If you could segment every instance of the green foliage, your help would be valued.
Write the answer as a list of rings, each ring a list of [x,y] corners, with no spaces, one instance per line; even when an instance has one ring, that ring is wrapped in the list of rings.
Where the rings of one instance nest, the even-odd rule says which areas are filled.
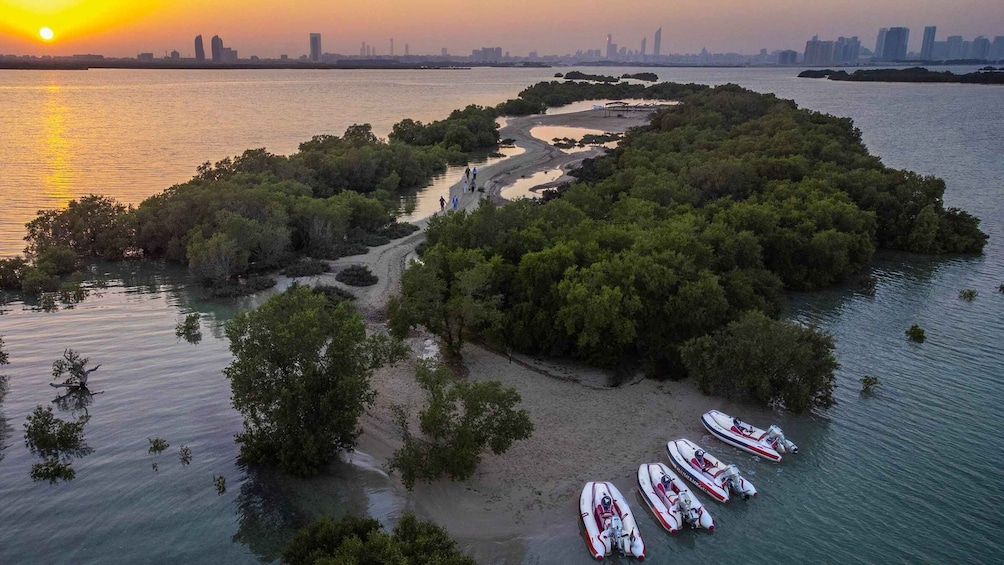
[[[392,141],[418,146],[439,146],[452,151],[468,152],[478,149],[494,147],[499,143],[499,137],[495,120],[498,114],[495,109],[470,104],[464,110],[454,110],[446,120],[437,121],[424,125],[420,122],[408,119],[394,125],[388,139]]]
[[[176,336],[184,339],[190,343],[198,343],[201,339],[201,335],[200,322],[201,316],[197,311],[189,314],[181,321],[176,324]]]
[[[226,493],[226,478],[222,475],[214,476],[213,481],[219,497]]]
[[[626,74],[622,75],[621,79],[633,79],[645,81],[650,82],[654,82],[658,81],[658,77],[655,73],[645,72],[640,72],[642,73]]]
[[[123,258],[132,245],[134,229],[131,210],[112,199],[95,195],[89,195],[76,200],[71,200],[63,210],[39,211],[37,217],[26,225],[27,233],[25,239],[28,243],[25,253],[31,257],[42,258],[43,251],[55,247],[63,247],[80,256],[114,260]]]
[[[220,298],[233,298],[251,295],[276,286],[276,280],[270,277],[264,276],[252,276],[245,279],[240,279],[216,285],[210,288],[210,293],[213,297]]]
[[[814,328],[805,328],[791,322],[773,320],[760,312],[752,311],[709,335],[693,339],[683,345],[680,355],[689,372],[703,392],[737,400],[754,402],[764,406],[782,406],[791,411],[799,413],[814,408],[828,408],[836,403],[831,394],[835,385],[834,372],[838,366],[833,354],[833,337]]]
[[[383,531],[379,522],[375,519],[354,517],[350,515],[336,521],[329,517],[323,517],[299,530],[283,552],[282,561],[291,565],[321,565],[327,563],[361,564],[372,563],[403,565],[474,565],[476,561],[462,554],[457,544],[442,528],[431,522],[419,520],[413,514],[405,514],[399,520],[393,532],[389,534]]]
[[[926,339],[925,330],[918,325],[914,323],[905,333],[909,340],[919,343],[923,343]]]
[[[29,263],[22,257],[13,257],[11,258],[0,258],[0,289],[7,290],[22,290],[22,280],[26,271],[29,267]]]
[[[331,306],[335,306],[344,301],[350,301],[356,298],[349,292],[339,287],[331,285],[317,285],[310,288],[315,293],[324,296],[329,302]]]
[[[998,292],[1004,294],[1004,284],[1001,284],[998,288]]]
[[[0,366],[7,365],[9,364],[9,355],[5,348],[5,344],[2,335],[0,335]],[[0,389],[1,390],[5,390],[5,385]],[[2,394],[0,394],[0,399],[2,399]]]
[[[873,394],[875,388],[881,385],[879,377],[874,376],[866,376],[859,379],[862,386],[861,393],[867,395]]]
[[[162,452],[168,448],[170,444],[162,438],[148,438],[150,445],[148,452],[152,454],[158,454]]]
[[[498,381],[476,382],[455,379],[449,369],[443,366],[433,367],[423,363],[417,367],[416,378],[426,392],[428,404],[419,415],[421,437],[411,435],[404,410],[399,410],[398,420],[403,432],[403,446],[390,458],[389,467],[401,473],[403,483],[410,490],[418,479],[432,480],[447,476],[454,480],[467,480],[476,470],[483,452],[487,449],[498,455],[506,452],[514,442],[529,438],[534,428],[526,410],[517,408],[521,399],[515,389],[503,387]]]
[[[403,345],[383,335],[366,336],[365,324],[348,301],[334,305],[322,294],[296,284],[283,293],[270,297],[256,310],[240,314],[227,324],[226,331],[235,359],[224,371],[231,383],[233,405],[243,416],[245,430],[237,435],[242,459],[248,462],[277,465],[285,472],[306,477],[319,472],[336,450],[353,448],[359,433],[358,418],[375,397],[369,382],[373,370],[382,364],[401,358]]]
[[[975,299],[978,295],[978,291],[971,289],[964,289],[959,291],[959,298],[966,301],[971,301]]]
[[[72,468],[71,462],[73,458],[84,457],[93,451],[86,444],[84,438],[84,428],[90,416],[83,416],[73,421],[66,421],[54,416],[52,408],[39,405],[26,419],[25,428],[25,445],[31,453],[44,459],[42,463],[33,464],[30,474],[33,481],[48,480],[53,484],[60,480],[68,481],[75,477],[75,472]]]
[[[358,287],[375,285],[378,281],[378,277],[374,275],[366,265],[351,265],[341,270],[336,276],[336,280],[345,284]]]
[[[414,263],[402,276],[402,300],[391,322],[400,336],[403,327],[421,324],[439,337],[448,356],[458,357],[469,333],[495,334],[500,326],[502,296],[493,285],[494,271],[500,267],[502,262],[500,257],[486,258],[476,250],[447,251],[444,245],[425,252],[422,263]]]
[[[44,293],[55,292],[59,290],[60,285],[60,281],[58,276],[46,272],[36,267],[32,266],[25,269],[23,273],[21,290],[27,295],[32,296],[38,296]]]
[[[314,259],[306,259],[288,266],[284,269],[283,274],[289,277],[293,278],[318,275],[327,272],[331,270],[330,265],[325,261]]]
[[[602,75],[588,74],[578,71],[572,71],[565,73],[564,79],[568,80],[584,80],[607,83],[615,83],[619,81],[617,77]],[[624,78],[628,78],[626,74]]]

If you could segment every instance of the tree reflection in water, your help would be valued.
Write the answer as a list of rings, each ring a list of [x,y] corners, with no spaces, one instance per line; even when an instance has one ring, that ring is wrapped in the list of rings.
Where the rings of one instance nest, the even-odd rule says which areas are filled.
[[[241,486],[237,500],[239,527],[232,540],[247,546],[262,562],[270,562],[279,559],[287,541],[292,538],[298,528],[309,521],[294,505],[287,494],[279,486],[280,482],[274,473],[264,470],[248,468],[246,477]]]
[[[7,441],[10,436],[11,430],[3,411],[3,403],[8,387],[8,377],[4,375],[0,375],[0,463],[5,457],[5,451],[8,446]]]

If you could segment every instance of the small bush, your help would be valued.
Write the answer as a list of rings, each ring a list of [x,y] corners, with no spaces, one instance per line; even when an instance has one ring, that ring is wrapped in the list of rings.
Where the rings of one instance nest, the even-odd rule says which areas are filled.
[[[226,491],[226,480],[224,476],[220,475],[218,476],[214,476],[214,485],[217,491],[218,495],[223,495]]]
[[[179,322],[176,326],[176,336],[185,339],[191,343],[196,343],[201,340],[200,320],[201,316],[198,312],[194,312],[187,315],[184,320]]]
[[[344,269],[336,275],[336,280],[345,284],[358,287],[375,285],[378,281],[378,277],[372,274],[369,268],[364,265],[352,265]]]
[[[998,292],[1000,293],[1004,293],[1004,284],[1001,284],[998,288]]]
[[[971,289],[964,289],[959,291],[959,298],[966,301],[971,301],[975,299],[978,294],[977,290]]]
[[[314,293],[325,295],[332,307],[344,301],[354,300],[355,296],[343,289],[339,287],[331,285],[319,285],[312,287]]]
[[[181,445],[179,453],[179,458],[182,464],[187,465],[191,463],[192,457],[192,449],[185,445]]]
[[[375,247],[385,245],[390,243],[390,238],[385,235],[381,234],[367,234],[364,240],[364,244],[368,247]]]
[[[315,259],[309,259],[288,265],[284,270],[283,274],[292,278],[308,276],[315,276],[331,270],[330,266],[326,261]]]
[[[22,291],[29,296],[37,296],[44,293],[58,291],[60,286],[59,277],[53,274],[48,273],[41,269],[34,267],[29,267],[24,270],[22,280]]]
[[[46,249],[39,253],[36,262],[36,267],[40,270],[48,274],[57,276],[70,274],[76,270],[78,265],[79,259],[76,253],[68,247],[54,246]]]
[[[879,378],[875,376],[866,376],[859,379],[862,386],[861,392],[864,394],[869,395],[873,393],[874,389],[881,385]]]
[[[330,251],[322,256],[322,258],[332,260],[347,256],[362,255],[369,253],[369,249],[363,242],[350,242],[348,243],[343,243],[332,246]]]
[[[259,276],[215,286],[211,288],[210,292],[213,297],[220,298],[232,298],[250,295],[276,286],[276,281],[269,277]]]
[[[402,223],[396,222],[389,225],[380,231],[380,234],[385,236],[391,240],[405,237],[421,229],[417,226],[410,223]]]
[[[14,258],[0,259],[0,288],[8,290],[22,290],[22,280],[26,270],[30,267],[28,263],[23,257],[12,257]]]
[[[919,343],[923,343],[926,339],[925,332],[919,325],[914,324],[905,332],[907,337],[912,341]]]

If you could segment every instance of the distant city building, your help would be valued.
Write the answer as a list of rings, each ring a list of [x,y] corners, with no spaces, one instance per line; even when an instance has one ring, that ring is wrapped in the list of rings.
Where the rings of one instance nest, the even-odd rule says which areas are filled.
[[[994,40],[991,47],[991,59],[998,60],[1004,59],[1004,36],[995,36]]]
[[[927,61],[933,60],[934,48],[936,33],[936,26],[926,26],[924,32],[923,41],[921,51],[921,59]]]
[[[778,64],[784,66],[796,65],[798,61],[798,52],[794,50],[781,50],[779,54]]]
[[[811,40],[807,41],[803,58],[804,65],[827,65],[833,62],[834,41],[820,41],[817,34]]]
[[[289,58],[288,54],[281,54],[280,56],[280,60],[282,61],[286,61],[290,59]]]
[[[195,57],[197,62],[205,62],[205,52],[202,35],[197,35],[195,39]]]
[[[647,53],[646,49],[647,45],[647,38],[643,38],[641,42],[640,56],[645,57],[646,53]]]
[[[233,64],[238,62],[238,52],[234,49],[223,47],[221,54],[221,62],[227,64]]]
[[[954,60],[962,59],[966,56],[965,49],[965,43],[962,36],[949,36],[947,39],[947,59]]]
[[[984,36],[978,36],[973,40],[968,57],[969,59],[984,60],[989,59],[990,53],[990,41]]]
[[[390,55],[392,58],[395,54],[394,45],[394,39],[392,38],[390,38]]]
[[[405,56],[409,56],[410,54],[410,48],[408,43],[406,43],[405,46],[404,54]]]
[[[137,60],[144,62],[153,62],[154,58],[153,53],[139,53],[137,56]]]
[[[909,35],[909,29],[904,27],[893,27],[888,29],[885,36],[885,41],[880,59],[890,61],[903,61],[907,59],[907,50]]]
[[[444,57],[448,57],[448,50],[446,47],[442,47],[441,50],[441,56]]]
[[[872,59],[879,60],[883,59],[883,54],[887,32],[888,32],[888,28],[881,28],[878,33],[875,50],[874,48]]]
[[[215,63],[223,63],[223,51],[224,47],[223,40],[217,35],[211,39],[211,49],[212,61]]]
[[[846,38],[841,36],[834,42],[833,47],[832,58],[833,62],[841,63],[856,64],[860,56],[861,47],[860,42],[857,36]]]
[[[653,56],[659,57],[661,53],[661,43],[662,29],[661,27],[654,33],[653,52]]]
[[[607,34],[606,43],[606,59],[615,59],[617,56],[617,45],[612,42],[612,34]]]
[[[321,33],[310,33],[309,36],[310,58],[311,61],[317,63],[321,62],[322,50],[321,37]]]
[[[502,47],[483,47],[483,48],[472,51],[472,60],[476,62],[498,62],[502,60]]]
[[[170,54],[170,59],[173,61],[178,61],[182,58],[180,54],[177,50],[173,50]]]

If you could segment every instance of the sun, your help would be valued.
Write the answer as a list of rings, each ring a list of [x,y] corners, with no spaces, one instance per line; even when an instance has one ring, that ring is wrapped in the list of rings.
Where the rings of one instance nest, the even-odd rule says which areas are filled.
[[[41,38],[45,41],[52,41],[54,37],[54,33],[50,27],[44,27],[39,30],[39,34]]]

